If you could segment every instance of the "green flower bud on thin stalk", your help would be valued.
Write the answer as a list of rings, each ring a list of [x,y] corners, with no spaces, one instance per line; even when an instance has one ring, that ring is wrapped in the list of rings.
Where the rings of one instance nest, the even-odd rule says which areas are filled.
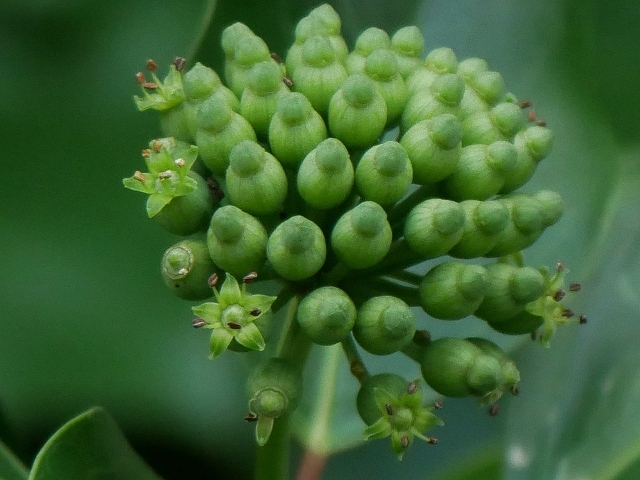
[[[513,142],[517,151],[517,157],[515,166],[506,178],[500,193],[507,193],[512,191],[523,185],[530,179],[534,172],[538,163],[550,153],[553,139],[553,134],[551,130],[545,127],[534,125],[516,134]]]
[[[442,75],[456,73],[458,62],[457,58],[453,50],[447,47],[442,47],[433,50],[428,54],[424,61],[422,66],[415,70],[407,79],[407,86],[412,95],[420,91],[424,91],[428,90],[436,79]]]
[[[475,258],[484,256],[496,245],[498,237],[505,228],[510,220],[510,213],[504,203],[494,200],[486,201],[466,200],[459,203],[465,213],[465,224],[462,237],[458,242],[448,253],[451,257],[460,258]]]
[[[308,99],[300,93],[292,92],[279,98],[276,106],[276,110],[270,124],[268,134],[270,147],[274,155],[285,167],[297,168],[305,157],[310,152],[327,137],[327,130],[323,119],[313,108]]]
[[[387,126],[395,124],[399,118],[404,108],[408,98],[409,93],[404,81],[399,71],[399,66],[395,55],[389,50],[376,50],[369,55],[366,59],[364,67],[364,73],[374,81],[387,106]]]
[[[353,51],[348,56],[346,60],[346,69],[349,74],[362,73],[364,72],[366,58],[373,52],[380,49],[387,49],[391,47],[391,40],[387,32],[377,27],[370,27],[360,33],[356,41]]]
[[[363,349],[370,353],[377,355],[388,355],[398,351],[412,341],[416,328],[416,321],[414,313],[406,303],[397,297],[387,295],[374,297],[362,304],[359,308],[353,331],[354,338]]]
[[[201,158],[207,167],[218,177],[223,177],[229,165],[229,155],[234,146],[244,140],[257,140],[254,130],[246,119],[234,111],[223,99],[213,96],[204,101],[201,105],[196,116],[197,131],[196,140]]]
[[[416,70],[422,65],[422,58],[424,47],[424,39],[418,27],[414,26],[409,26],[398,29],[391,38],[391,47],[396,56],[399,67],[399,72],[405,80]]]
[[[355,171],[355,183],[359,192],[364,199],[373,201],[385,207],[390,207],[404,196],[412,183],[413,173],[411,163],[405,150],[398,142],[390,141],[374,146],[367,150],[360,160]]]
[[[498,104],[489,111],[480,111],[469,116],[462,122],[463,136],[462,141],[463,145],[480,144],[488,145],[499,140],[509,140],[519,131],[524,128],[525,118],[519,105],[512,103],[504,102]]]
[[[211,258],[222,269],[234,275],[240,277],[259,270],[264,263],[266,256],[267,233],[263,226],[256,218],[234,206],[228,205],[217,210],[212,217],[207,235],[207,241]]]
[[[413,168],[413,182],[421,185],[438,182],[446,178],[455,171],[461,152],[461,145],[462,131],[460,123],[454,115],[448,114],[442,114],[427,120],[421,121],[414,125],[402,136],[400,143],[407,153]]]
[[[414,207],[406,218],[404,229],[404,237],[411,248],[425,259],[434,258],[445,254],[461,239],[464,229],[464,212],[458,203],[449,200],[439,199],[429,199]]]
[[[280,358],[271,358],[267,362],[256,367],[247,380],[246,391],[249,398],[249,412],[257,417],[256,432],[256,442],[261,446],[266,444],[271,434],[274,420],[295,410],[302,395],[302,379],[300,368],[290,362]]]
[[[302,330],[314,343],[321,345],[332,345],[343,341],[349,334],[356,320],[356,308],[349,296],[341,289],[331,286],[325,286],[315,290],[302,299],[298,308],[296,318]]]
[[[221,37],[221,45],[227,61],[231,61],[235,60],[236,51],[243,39],[249,36],[255,35],[253,31],[246,25],[240,22],[236,22],[223,30]],[[225,72],[225,79],[229,82],[229,77]]]
[[[334,251],[339,260],[350,268],[358,269],[370,267],[378,263],[388,253],[392,239],[392,232],[384,209],[377,203],[370,201],[365,201],[347,212],[337,221],[331,235],[331,244]]]
[[[504,100],[506,91],[503,77],[498,72],[492,71],[482,71],[477,73],[466,76],[465,81],[467,87],[464,95],[460,103],[461,112],[463,117],[471,115],[479,111],[488,110],[499,102]]]
[[[324,236],[320,228],[309,220],[301,216],[295,216],[281,223],[272,233],[269,237],[267,245],[267,257],[273,268],[280,276],[288,280],[295,281],[303,280],[312,276],[320,270],[326,258],[326,245]]]
[[[244,211],[253,215],[265,215],[277,213],[281,210],[287,194],[287,180],[286,175],[281,165],[275,157],[269,153],[260,145],[250,140],[246,140],[237,144],[230,153],[230,164],[226,174],[227,188],[229,197],[232,203]]]
[[[347,148],[365,148],[375,143],[382,134],[387,120],[387,109],[384,99],[377,90],[373,81],[363,74],[355,74],[348,77],[332,98],[329,105],[328,118],[329,129],[334,137],[342,141]]]
[[[427,272],[422,281],[419,288],[422,308],[426,313],[435,318],[449,320],[461,319],[474,313],[484,298],[488,285],[487,271],[480,265],[467,264],[455,261],[448,261],[434,267]]]
[[[297,172],[297,188],[301,196],[307,204],[314,208],[325,210],[336,207],[345,201],[352,189],[354,181],[354,169],[346,148],[338,139],[330,138],[323,141],[304,158]]]
[[[359,415],[369,427],[363,432],[366,440],[391,437],[391,444],[394,452],[401,460],[408,447],[412,444],[415,437],[430,443],[435,443],[435,439],[423,436],[423,432],[435,426],[444,424],[432,411],[432,407],[422,407],[424,394],[419,381],[408,382],[398,375],[385,373],[368,377],[363,381],[357,396],[357,407]]]
[[[162,275],[164,282],[178,297],[188,300],[201,300],[211,297],[213,293],[208,281],[213,273],[221,274],[210,258],[206,241],[194,239],[188,239],[173,245],[165,251],[161,263]]]

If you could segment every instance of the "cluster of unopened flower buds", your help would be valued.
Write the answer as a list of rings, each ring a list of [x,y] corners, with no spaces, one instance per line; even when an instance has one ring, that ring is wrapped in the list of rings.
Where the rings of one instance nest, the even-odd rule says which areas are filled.
[[[509,335],[530,334],[547,346],[558,324],[567,323],[574,314],[562,305],[565,269],[559,264],[555,272],[523,266],[521,253],[562,217],[561,197],[552,191],[518,192],[551,149],[552,133],[525,102],[520,102],[506,90],[502,76],[477,57],[460,61],[450,48],[437,48],[427,53],[418,27],[403,27],[391,36],[377,27],[363,31],[350,52],[340,32],[340,18],[330,5],[321,5],[297,24],[294,43],[283,60],[244,24],[235,23],[224,30],[221,43],[226,59],[222,76],[198,62],[187,70],[184,59],[176,59],[163,81],[156,76],[157,63],[146,63],[152,79],[137,73],[144,95],[135,98],[139,110],[157,109],[164,137],[152,141],[142,154],[148,169],[124,180],[125,187],[149,194],[146,212],[170,232],[186,238],[167,249],[161,262],[164,281],[178,296],[190,300],[216,299],[193,307],[193,327],[211,329],[211,359],[229,349],[237,352],[266,350],[271,330],[279,330],[278,349],[267,349],[269,359],[259,365],[248,381],[249,419],[257,421],[257,442],[267,442],[275,419],[292,411],[299,403],[306,342],[325,346],[341,343],[360,386],[356,408],[367,425],[366,438],[391,437],[393,449],[400,457],[416,436],[435,444],[436,440],[422,433],[441,422],[424,402],[421,382],[391,373],[370,374],[365,367],[367,354],[388,355],[399,351],[417,361],[428,386],[448,397],[476,396],[486,405],[493,405],[504,391],[516,392],[520,373],[499,346],[480,338],[430,338],[427,330],[432,319],[453,320],[474,315],[496,330]],[[247,293],[247,283],[275,279],[282,290],[275,296]],[[292,304],[291,321],[282,326],[270,314]],[[418,322],[414,307],[420,307],[429,315]],[[422,272],[409,268],[431,259]]]

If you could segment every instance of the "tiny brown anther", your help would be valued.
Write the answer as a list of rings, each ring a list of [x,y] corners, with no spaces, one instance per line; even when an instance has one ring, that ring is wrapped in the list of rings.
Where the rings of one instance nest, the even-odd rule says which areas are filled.
[[[148,82],[147,81],[145,76],[143,72],[137,72],[135,76],[137,84],[143,85]]]
[[[141,152],[142,157],[145,158],[149,158],[151,155],[151,150],[149,149],[143,149]]]
[[[500,409],[500,408],[499,404],[495,403],[489,407],[489,415],[493,417],[494,416],[495,416],[499,413]]]
[[[200,328],[206,325],[207,323],[204,319],[200,318],[194,318],[192,321],[192,326],[195,328]]]
[[[172,172],[171,170],[168,170],[158,173],[158,178],[162,179],[166,179],[171,178],[172,174]]]
[[[237,330],[238,330],[242,329],[242,325],[236,322],[228,322],[227,325],[230,329]]]
[[[563,299],[566,293],[565,291],[560,289],[561,290],[557,290],[554,295],[553,298],[555,301],[559,301]]]
[[[136,171],[133,176],[134,179],[143,183],[146,181],[146,176],[140,171]]]
[[[403,448],[407,448],[409,444],[409,440],[407,436],[403,436],[400,438],[400,442]]]
[[[520,102],[520,108],[525,109],[532,106],[532,102],[528,100],[525,100]]]
[[[249,314],[252,316],[257,317],[262,313],[260,309],[256,307],[251,310],[250,310]]]
[[[244,418],[244,420],[250,423],[258,421],[258,417],[256,414],[252,413],[248,413]]]
[[[579,323],[582,324],[586,324],[587,322],[587,316],[583,314],[579,316]]]
[[[283,60],[278,53],[274,52],[270,52],[270,57],[276,61],[276,62],[281,64],[284,63]]]
[[[569,290],[573,292],[577,292],[577,291],[581,290],[581,284],[576,282],[574,282],[569,285]]]
[[[217,274],[218,273],[213,273],[208,279],[208,285],[212,288],[213,288],[217,285],[219,278]]]
[[[562,316],[566,318],[570,318],[574,316],[574,314],[573,310],[569,309],[564,309],[562,313]]]
[[[174,67],[180,72],[183,70],[186,62],[185,58],[181,57],[175,57],[175,58],[172,63],[173,63]]]
[[[208,187],[215,199],[219,202],[224,198],[224,193],[220,187],[219,183],[212,177],[208,177],[206,181]]]
[[[427,443],[434,445],[439,443],[438,439],[435,437],[428,437]]]
[[[152,59],[148,59],[146,63],[146,68],[151,72],[156,72],[158,68],[158,64]]]
[[[511,394],[515,396],[518,396],[520,393],[519,389],[515,386],[512,386],[510,390]]]
[[[288,87],[291,88],[294,84],[293,80],[291,78],[284,76],[283,79],[284,84]]]
[[[443,405],[442,401],[438,400],[436,401],[435,401],[433,405],[435,409],[441,409]]]
[[[534,109],[530,109],[527,115],[527,118],[529,122],[534,122],[536,119],[536,113]]]
[[[556,264],[556,270],[559,271],[560,271],[564,270],[565,267],[563,262],[559,261]]]
[[[160,140],[154,140],[151,146],[153,150],[155,153],[159,153],[163,144]]]
[[[244,276],[242,280],[243,280],[244,283],[248,283],[256,279],[258,276],[257,272],[250,272],[250,273]]]
[[[156,90],[157,88],[157,84],[153,82],[146,82],[142,84],[142,87],[149,90]]]
[[[407,393],[410,394],[414,394],[418,389],[418,385],[414,382],[410,382],[408,385],[407,389]]]
[[[544,127],[547,125],[547,122],[543,120],[539,119],[537,119],[535,123],[539,126]]]
[[[183,167],[186,165],[186,161],[184,159],[180,158],[179,158],[175,160],[174,159],[174,164],[178,167]]]
[[[394,414],[394,410],[392,405],[390,403],[386,403],[385,406],[385,408],[387,415],[392,415]]]

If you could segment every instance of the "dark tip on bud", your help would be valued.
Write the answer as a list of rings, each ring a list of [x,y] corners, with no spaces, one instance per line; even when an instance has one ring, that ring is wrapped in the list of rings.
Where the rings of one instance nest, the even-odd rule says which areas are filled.
[[[510,390],[511,394],[515,396],[518,396],[520,393],[519,389],[515,386],[512,386]]]
[[[564,309],[562,313],[562,316],[566,318],[570,318],[574,316],[574,314],[573,310],[569,309]]]
[[[280,55],[275,52],[271,52],[270,54],[271,58],[275,60],[276,62],[281,64],[284,63],[283,60]]]
[[[407,436],[403,436],[400,438],[400,442],[403,448],[407,448],[409,444],[409,441]]]
[[[192,321],[192,326],[195,328],[200,328],[206,325],[207,323],[204,319],[200,318],[194,318]]]
[[[148,59],[146,63],[146,69],[151,72],[156,72],[158,68],[158,64],[152,59]]]
[[[410,382],[408,385],[407,389],[407,393],[409,394],[413,394],[417,391],[418,387],[418,385],[414,382]]]
[[[146,78],[143,72],[137,72],[135,75],[136,81],[138,84],[143,85],[148,82],[147,81]]]
[[[250,423],[252,423],[258,421],[258,416],[253,413],[248,413],[244,418],[244,420]]]
[[[582,324],[586,324],[587,322],[587,316],[583,314],[579,316],[579,323]]]
[[[385,406],[385,408],[387,415],[391,415],[390,416],[394,414],[394,410],[393,407],[390,403],[386,403]]]
[[[208,285],[212,288],[216,287],[219,279],[217,273],[213,273],[208,279]]]
[[[572,292],[576,292],[581,290],[581,284],[576,282],[574,282],[569,285],[569,290]]]
[[[417,330],[414,335],[413,340],[413,342],[419,345],[424,345],[428,344],[431,340],[431,338],[429,332],[425,330]]]
[[[428,437],[427,443],[434,445],[439,443],[439,440],[435,437]]]
[[[138,170],[139,171],[134,172],[133,178],[138,181],[142,183],[143,183],[146,181],[146,177],[142,172]]]
[[[248,283],[256,279],[258,276],[257,272],[250,272],[250,273],[244,276],[242,280],[243,280],[244,283]]]
[[[238,330],[242,329],[242,325],[236,322],[228,322],[226,326],[233,330]]]
[[[350,371],[352,375],[358,379],[360,379],[364,377],[366,373],[366,369],[361,361],[357,360],[353,360],[350,364]]]
[[[547,125],[547,122],[543,120],[538,119],[535,123],[539,126],[544,127]]]
[[[158,140],[154,140],[152,143],[152,148],[155,153],[159,153],[163,144],[162,143],[162,142]]]
[[[553,297],[554,300],[559,302],[560,301],[563,299],[566,293],[565,291],[560,289],[561,290],[556,291]]]
[[[286,86],[290,88],[293,87],[294,83],[292,79],[288,77],[284,76],[283,78],[283,82],[284,82]]]
[[[185,58],[181,57],[175,57],[175,58],[172,63],[173,63],[174,67],[180,72],[183,70],[186,62]]]
[[[528,113],[527,118],[529,122],[534,122],[536,119],[536,113],[534,109],[530,109]]]
[[[248,313],[252,316],[256,317],[260,315],[262,313],[260,309],[256,307],[255,307]]]
[[[149,90],[156,90],[157,88],[157,84],[153,82],[146,82],[142,84],[142,87]]]
[[[489,407],[489,412],[488,410],[489,416],[493,417],[497,415],[499,413],[500,409],[500,408],[499,404],[495,403]]]
[[[520,107],[521,109],[525,109],[529,107],[531,107],[532,103],[530,100],[525,100],[520,102]]]
[[[443,405],[443,404],[441,400],[438,400],[434,402],[433,405],[435,409],[441,409]]]

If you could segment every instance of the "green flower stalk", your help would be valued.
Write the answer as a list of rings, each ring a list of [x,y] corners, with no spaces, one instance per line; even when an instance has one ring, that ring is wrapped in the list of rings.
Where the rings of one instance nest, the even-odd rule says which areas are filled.
[[[260,222],[256,218],[232,205],[228,205],[218,209],[212,217],[207,234],[207,242],[210,255],[216,265],[235,276],[242,277],[251,272],[259,271],[266,259],[267,232]]]
[[[331,286],[325,286],[315,290],[302,299],[298,308],[296,318],[302,330],[310,340],[319,345],[333,345],[346,339],[353,327],[356,320],[356,307],[348,295],[341,289]]]
[[[432,444],[438,441],[432,437],[426,437],[422,433],[434,426],[445,424],[432,412],[432,408],[422,406],[424,393],[419,381],[408,382],[398,375],[385,373],[366,378],[362,383],[357,396],[357,407],[359,415],[369,427],[363,432],[366,440],[391,437],[391,447],[400,460],[409,446],[418,438]]]
[[[425,42],[421,32],[416,26],[407,26],[401,28],[394,33],[391,39],[391,48],[395,55],[397,60],[400,74],[405,80],[422,65],[422,58]]]
[[[416,318],[410,307],[403,301],[397,297],[385,295],[370,298],[359,307],[353,331],[354,338],[363,349],[370,353],[377,355],[388,355],[399,351],[412,341],[416,328]]]
[[[363,198],[377,203],[385,207],[390,207],[403,197],[407,192],[412,182],[413,174],[412,165],[405,150],[397,141],[388,141],[372,147],[364,153],[355,170],[355,185]]]
[[[286,175],[281,165],[275,157],[269,153],[260,145],[250,140],[246,140],[239,143],[232,149],[229,159],[230,163],[226,176],[228,195],[232,203],[244,211],[253,215],[265,215],[278,213],[281,209],[287,195],[287,180]]]
[[[462,238],[447,252],[451,256],[457,258],[475,258],[485,256],[496,244],[500,235],[507,226],[510,220],[510,212],[503,202],[496,200],[479,201],[475,200],[466,200],[459,203],[465,214],[465,221]]]
[[[165,283],[178,297],[188,300],[201,300],[211,297],[213,293],[208,282],[212,275],[221,273],[210,258],[206,241],[198,239],[187,239],[173,245],[166,250],[163,256],[161,264],[162,276]]]
[[[413,208],[407,216],[404,227],[404,236],[411,249],[421,255],[423,259],[435,258],[447,253],[460,239],[464,233],[465,218],[463,209],[458,203],[448,200],[435,198],[426,200]]]
[[[146,173],[136,171],[132,177],[123,179],[123,183],[126,188],[149,195],[146,205],[147,215],[156,221],[169,232],[178,235],[186,236],[206,229],[210,217],[217,203],[203,178],[191,170],[198,154],[197,148],[171,138],[150,141],[150,148],[143,150],[143,157],[150,172]]]
[[[236,279],[228,273],[219,291],[214,286],[213,291],[217,302],[211,302],[192,307],[193,312],[202,322],[198,325],[203,328],[212,330],[210,342],[210,358],[214,359],[226,350],[234,339],[241,345],[249,349],[263,351],[265,346],[263,335],[255,324],[256,320],[267,313],[276,297],[246,293],[246,282],[240,287]]]
[[[387,109],[387,126],[394,125],[398,120],[404,108],[408,98],[409,93],[399,69],[397,58],[391,50],[384,50],[380,49],[374,51],[366,58],[363,72],[375,82],[378,90],[385,102]]]
[[[520,106],[514,103],[504,102],[497,105],[488,111],[479,111],[470,115],[462,122],[463,136],[462,140],[463,145],[482,144],[488,145],[499,140],[511,140],[515,134],[524,128],[525,124],[525,117]]]
[[[432,50],[426,57],[422,65],[411,74],[407,79],[407,87],[412,94],[429,89],[436,79],[443,75],[456,73],[458,66],[458,61],[453,49],[446,47],[442,47]]]

